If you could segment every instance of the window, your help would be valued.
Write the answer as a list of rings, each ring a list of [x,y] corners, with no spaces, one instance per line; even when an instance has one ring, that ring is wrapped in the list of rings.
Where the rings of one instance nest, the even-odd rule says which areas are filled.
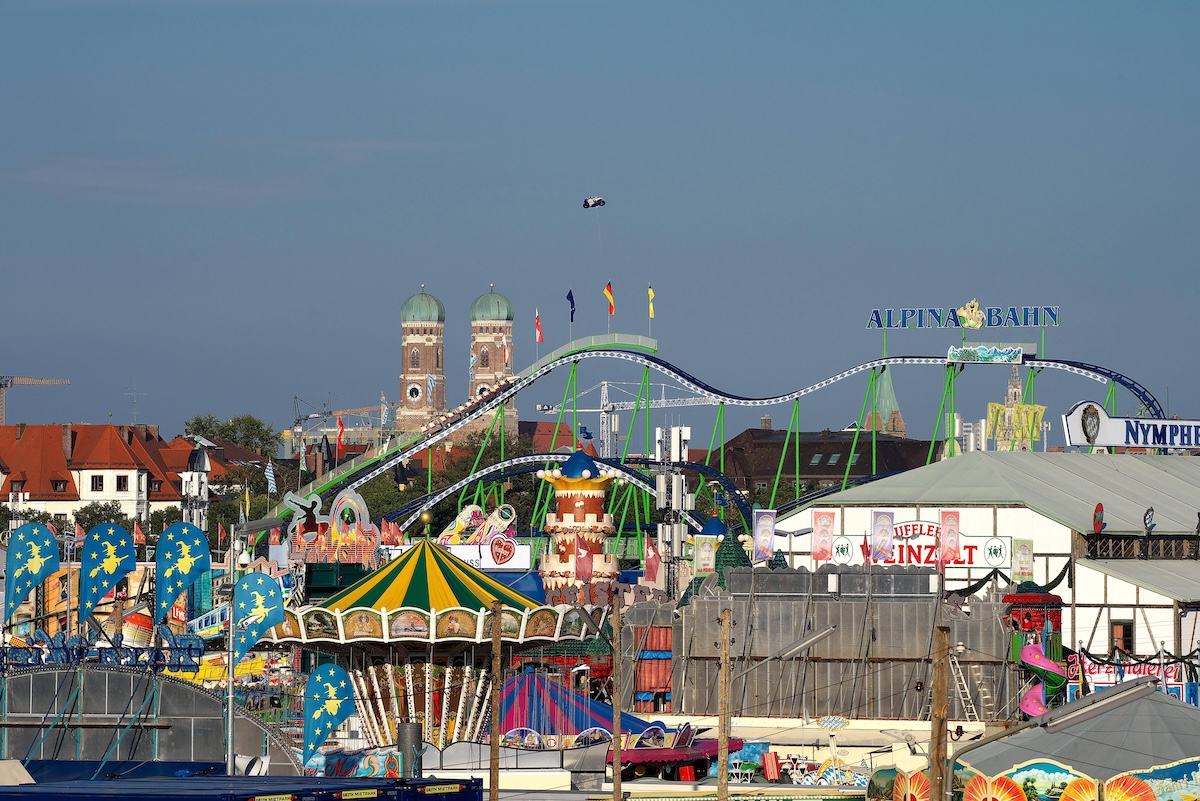
[[[410,368],[415,370],[420,368],[420,355],[418,349],[414,348],[410,354]]]
[[[25,480],[15,480],[11,482],[12,491],[18,493],[22,493],[25,484]]]
[[[91,492],[104,492],[104,477],[101,475],[93,475],[90,480]]]
[[[837,464],[840,460],[841,454],[839,453],[833,453],[829,455],[828,465],[832,466]]]
[[[157,492],[161,491],[162,485],[161,480],[151,480],[150,485],[150,492]]]
[[[755,482],[755,490],[766,490],[768,486],[768,482]]]
[[[861,454],[856,452],[852,454],[850,464],[853,465],[857,464]]]
[[[67,520],[67,513],[56,513],[54,516],[55,521],[61,523]]]
[[[1134,621],[1111,619],[1110,624],[1110,638],[1112,650],[1120,650],[1124,655],[1132,654],[1134,650]]]
[[[129,492],[129,477],[126,475],[118,475],[116,478],[116,492]]]
[[[441,348],[434,350],[435,360],[435,369],[441,369]]]
[[[811,458],[810,462],[810,466],[814,466],[819,464],[821,460],[823,454],[819,453],[815,453]]]
[[[482,369],[486,369],[490,368],[490,355],[488,350],[485,346],[480,353],[480,365]]]
[[[65,493],[67,488],[67,481],[63,480],[51,480],[52,490],[55,493]]]

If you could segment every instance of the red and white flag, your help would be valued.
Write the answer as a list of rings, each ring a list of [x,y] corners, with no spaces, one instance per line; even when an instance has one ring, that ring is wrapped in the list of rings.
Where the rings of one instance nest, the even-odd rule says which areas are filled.
[[[220,547],[224,544],[227,537],[227,533],[225,528],[223,524],[219,523],[218,530],[218,546]]]
[[[577,579],[583,581],[590,581],[592,577],[592,555],[581,535],[576,534],[575,561],[575,574]]]
[[[652,541],[647,540],[646,544],[645,563],[645,577],[648,582],[656,582],[661,564],[661,555]]]
[[[544,342],[543,333],[540,320],[540,312],[535,308],[535,328],[536,336],[535,341],[538,343]]]
[[[134,521],[134,535],[133,537],[135,545],[146,545],[146,537],[144,533],[141,529],[138,521]]]
[[[339,414],[337,422],[338,427],[336,445],[336,455],[339,459],[343,454],[343,440],[345,427],[341,416]]]

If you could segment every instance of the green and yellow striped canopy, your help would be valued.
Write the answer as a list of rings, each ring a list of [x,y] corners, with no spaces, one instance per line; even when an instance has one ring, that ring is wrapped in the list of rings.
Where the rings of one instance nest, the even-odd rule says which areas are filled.
[[[473,610],[488,609],[496,598],[507,607],[525,610],[539,607],[537,602],[511,589],[427,540],[421,540],[398,557],[352,586],[329,598],[321,604],[322,608],[342,611],[358,607],[393,610],[408,607],[424,610],[462,607]]]

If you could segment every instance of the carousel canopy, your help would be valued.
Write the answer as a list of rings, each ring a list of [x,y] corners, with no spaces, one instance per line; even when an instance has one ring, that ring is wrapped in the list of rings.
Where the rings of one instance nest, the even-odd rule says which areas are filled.
[[[506,586],[427,540],[422,540],[389,563],[321,604],[322,609],[347,610],[358,607],[397,609],[410,607],[427,610],[461,607],[473,610],[488,609],[497,598],[507,607],[523,610],[539,607],[538,602]]]
[[[501,732],[507,732],[520,728],[530,729],[543,735],[575,735],[588,729],[598,727],[611,732],[613,721],[612,707],[568,688],[539,674],[526,673],[507,679],[504,684],[501,708]],[[644,731],[650,724],[634,715],[622,712],[622,728],[624,732],[638,734]]]

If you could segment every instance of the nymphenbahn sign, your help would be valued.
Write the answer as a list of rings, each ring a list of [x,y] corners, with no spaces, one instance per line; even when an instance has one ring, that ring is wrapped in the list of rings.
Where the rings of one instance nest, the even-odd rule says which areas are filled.
[[[1099,402],[1081,401],[1073,406],[1063,417],[1067,445],[1085,447],[1135,447],[1181,449],[1200,449],[1200,420],[1125,418],[1110,417]]]

